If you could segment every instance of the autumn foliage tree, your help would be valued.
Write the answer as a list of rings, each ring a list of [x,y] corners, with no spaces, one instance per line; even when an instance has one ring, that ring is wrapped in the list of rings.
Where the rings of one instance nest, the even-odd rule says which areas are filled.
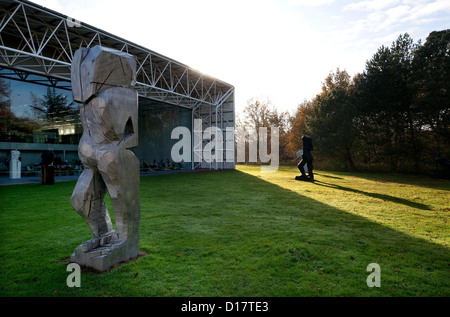
[[[290,129],[291,118],[288,112],[278,112],[277,109],[269,99],[264,100],[256,98],[247,101],[247,105],[244,109],[242,115],[236,120],[236,138],[238,143],[240,142],[248,141],[248,137],[259,137],[260,128],[267,128],[268,144],[271,144],[271,128],[274,127],[278,128],[279,142],[279,159],[282,163],[288,160],[289,153],[287,149],[288,140],[288,136]],[[248,142],[246,144],[245,153],[249,153],[249,145]],[[257,138],[254,142],[259,143]]]
[[[300,104],[298,106],[295,113],[291,118],[290,129],[287,135],[287,143],[286,150],[289,155],[288,156],[290,162],[293,163],[298,160],[294,154],[302,148],[301,140],[302,136],[306,133],[306,118],[314,118],[314,105],[316,101],[315,99],[312,101],[308,101],[306,100]]]

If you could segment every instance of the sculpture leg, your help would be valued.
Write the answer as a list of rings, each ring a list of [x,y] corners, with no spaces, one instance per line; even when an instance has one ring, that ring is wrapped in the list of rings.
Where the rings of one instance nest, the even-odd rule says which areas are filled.
[[[310,162],[309,160],[307,164],[309,175],[309,180],[314,180],[313,169],[313,162],[311,159]]]
[[[104,199],[106,192],[106,187],[99,173],[89,169],[85,169],[80,176],[73,192],[71,199],[71,203],[74,208],[83,218],[89,226],[94,237],[94,238],[85,243],[87,249],[91,249],[101,245],[109,243],[115,232],[114,232],[112,224]]]
[[[304,179],[306,178],[306,176],[304,166],[306,163],[306,161],[305,160],[301,160],[297,167],[298,167],[298,168],[301,173],[302,174],[298,177]]]
[[[132,257],[139,255],[138,239],[139,241],[139,223],[140,211],[139,188],[139,161],[131,150],[123,149],[117,152],[107,152],[102,155],[99,160],[99,170],[110,195],[115,217],[115,222],[119,240],[126,244],[124,251]]]

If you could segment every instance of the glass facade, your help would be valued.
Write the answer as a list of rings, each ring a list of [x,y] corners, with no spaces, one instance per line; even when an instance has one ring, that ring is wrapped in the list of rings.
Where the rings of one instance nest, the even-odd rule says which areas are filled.
[[[44,77],[0,68],[0,142],[38,143],[53,144],[78,144],[82,131],[79,116],[79,109],[82,105],[73,101],[69,82],[50,80]]]
[[[171,152],[173,145],[179,141],[179,139],[171,139],[171,134],[173,129],[180,126],[188,128],[191,132],[192,113],[191,110],[182,107],[178,107],[145,98],[139,97],[139,146],[132,150],[141,161],[141,170],[154,169],[192,169],[191,162],[181,162],[181,164],[176,164],[171,161]]]
[[[27,171],[38,171],[42,152],[49,150],[54,152],[60,165],[66,165],[73,169],[79,169],[78,144],[82,134],[82,127],[79,116],[79,111],[82,104],[73,101],[70,82],[58,80],[10,69],[0,68],[0,174],[4,175],[8,174],[11,150],[17,150],[21,151],[22,173],[25,177]],[[180,126],[186,127],[191,130],[192,112],[188,109],[174,106],[145,98],[139,97],[139,146],[132,149],[141,162],[141,171],[177,169],[192,169],[191,162],[176,164],[171,159],[171,148],[178,140],[171,140],[171,133],[174,128]]]
[[[56,156],[55,163],[59,168],[80,168],[78,159],[77,148],[82,132],[82,128],[79,118],[79,109],[82,105],[73,101],[70,82],[48,78],[21,71],[4,68],[0,68],[0,175],[7,175],[10,169],[11,150],[20,150],[21,167],[23,176],[34,175],[40,170],[41,156],[44,151],[52,150]]]

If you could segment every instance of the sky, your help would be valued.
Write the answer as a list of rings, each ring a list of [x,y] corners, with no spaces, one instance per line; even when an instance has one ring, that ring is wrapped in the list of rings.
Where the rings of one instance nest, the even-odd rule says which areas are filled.
[[[229,83],[235,87],[235,107],[239,114],[251,99],[269,100],[278,110],[293,113],[304,100],[310,100],[319,93],[326,76],[337,69],[345,70],[352,76],[363,71],[366,63],[382,45],[389,46],[402,34],[408,33],[416,44],[419,40],[424,43],[429,32],[450,29],[450,0],[444,0],[216,0],[31,0],[36,3],[123,38],[178,61],[204,73]]]

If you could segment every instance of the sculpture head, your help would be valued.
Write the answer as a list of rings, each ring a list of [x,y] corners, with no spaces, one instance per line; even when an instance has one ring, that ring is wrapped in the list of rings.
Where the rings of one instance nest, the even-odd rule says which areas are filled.
[[[81,48],[76,51],[73,58],[71,72],[73,97],[75,101],[85,103],[94,96],[107,89],[114,87],[125,87],[130,88],[134,86],[136,79],[136,60],[134,56],[130,54],[116,50],[107,48],[98,45],[91,48]]]

